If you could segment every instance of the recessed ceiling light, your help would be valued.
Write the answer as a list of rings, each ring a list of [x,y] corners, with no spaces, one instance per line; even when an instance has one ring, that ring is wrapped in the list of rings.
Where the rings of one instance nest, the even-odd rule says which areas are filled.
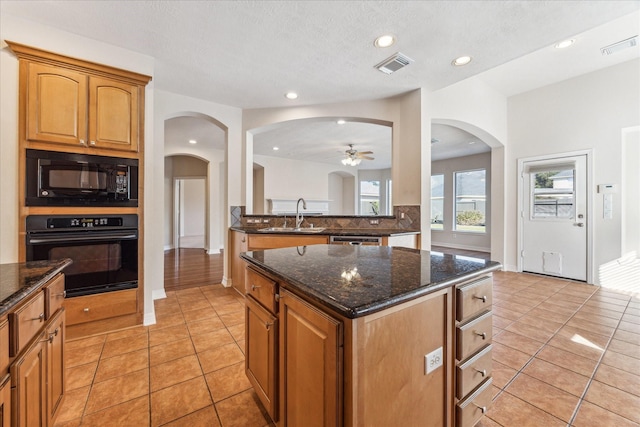
[[[575,39],[568,39],[557,43],[555,46],[556,49],[563,49],[568,47],[575,43]]]
[[[390,46],[394,44],[395,42],[395,38],[393,35],[387,34],[388,35],[383,35],[378,37],[374,42],[374,46],[378,47],[379,48],[385,48]]]
[[[337,119],[337,124],[342,125],[346,123],[347,122],[343,119],[339,119],[338,121]]]
[[[286,98],[292,100],[296,99],[298,98],[298,94],[294,92],[287,92],[285,95]]]
[[[279,149],[279,147],[275,146],[273,147],[273,151],[278,151]]]
[[[196,144],[197,142],[196,140],[192,139],[191,138],[188,142],[191,144]]]
[[[453,60],[452,63],[453,66],[460,66],[467,65],[473,59],[469,56],[462,56]]]
[[[477,142],[474,140],[470,141],[469,140],[468,144],[471,145],[475,144]]]

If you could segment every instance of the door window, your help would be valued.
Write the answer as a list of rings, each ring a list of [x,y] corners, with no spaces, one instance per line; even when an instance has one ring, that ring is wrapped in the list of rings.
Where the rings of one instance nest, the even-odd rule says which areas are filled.
[[[534,171],[532,175],[531,183],[534,187],[531,192],[533,199],[531,205],[531,219],[573,219],[575,210],[575,187],[574,183],[575,173],[574,169],[555,170]]]

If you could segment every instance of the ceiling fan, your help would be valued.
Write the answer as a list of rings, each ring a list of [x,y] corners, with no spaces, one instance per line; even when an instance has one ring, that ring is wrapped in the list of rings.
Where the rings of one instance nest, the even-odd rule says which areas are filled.
[[[365,151],[359,152],[353,148],[353,144],[349,144],[349,149],[345,151],[346,157],[341,161],[345,165],[355,166],[361,163],[361,159],[370,160],[374,160],[374,158],[368,155],[373,154],[373,151]]]

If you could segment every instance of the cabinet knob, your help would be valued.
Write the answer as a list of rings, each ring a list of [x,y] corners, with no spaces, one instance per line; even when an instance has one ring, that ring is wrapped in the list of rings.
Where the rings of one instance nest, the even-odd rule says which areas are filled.
[[[83,312],[88,313],[89,312],[89,308],[85,308],[84,307]]]
[[[246,237],[243,237],[241,241],[242,243],[246,242]]]
[[[487,407],[485,406],[480,406],[474,403],[475,406],[480,409],[482,414],[485,414],[487,410]]]
[[[273,327],[273,322],[269,322],[265,323],[265,327],[268,331],[272,325]]]
[[[487,334],[483,332],[475,332],[474,330],[474,334],[482,338],[482,340],[485,340],[487,336]]]
[[[96,142],[92,140],[91,142],[90,140],[90,145],[93,146],[97,145],[96,144]]]
[[[487,301],[487,297],[485,296],[481,296],[481,297],[474,295],[471,297],[474,299],[482,300],[483,303],[486,303]]]
[[[476,369],[475,368],[476,372],[480,373],[482,377],[485,377],[487,375],[487,371],[483,369],[483,370]]]
[[[86,141],[82,139],[79,140],[80,145],[85,146],[86,146]]]

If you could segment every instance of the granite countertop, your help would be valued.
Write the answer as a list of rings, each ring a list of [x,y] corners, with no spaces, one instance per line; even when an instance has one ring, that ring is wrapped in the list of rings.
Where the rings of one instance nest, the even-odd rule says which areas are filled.
[[[396,229],[372,228],[360,228],[356,229],[342,228],[325,228],[323,231],[317,232],[296,231],[278,232],[258,231],[262,228],[270,227],[266,224],[261,227],[230,227],[232,230],[242,232],[249,234],[261,234],[302,235],[319,235],[342,236],[365,236],[382,237],[420,234],[421,231]]]
[[[51,261],[37,261],[21,263],[0,264],[0,315],[4,314],[19,303],[25,298],[31,295],[44,285],[47,281],[51,279],[65,267],[73,262],[70,258]]]
[[[500,269],[501,265],[496,262],[465,256],[398,247],[377,246],[311,245],[288,248],[252,251],[241,254],[243,259],[282,279],[301,294],[350,318],[361,317],[442,289],[479,275]]]

